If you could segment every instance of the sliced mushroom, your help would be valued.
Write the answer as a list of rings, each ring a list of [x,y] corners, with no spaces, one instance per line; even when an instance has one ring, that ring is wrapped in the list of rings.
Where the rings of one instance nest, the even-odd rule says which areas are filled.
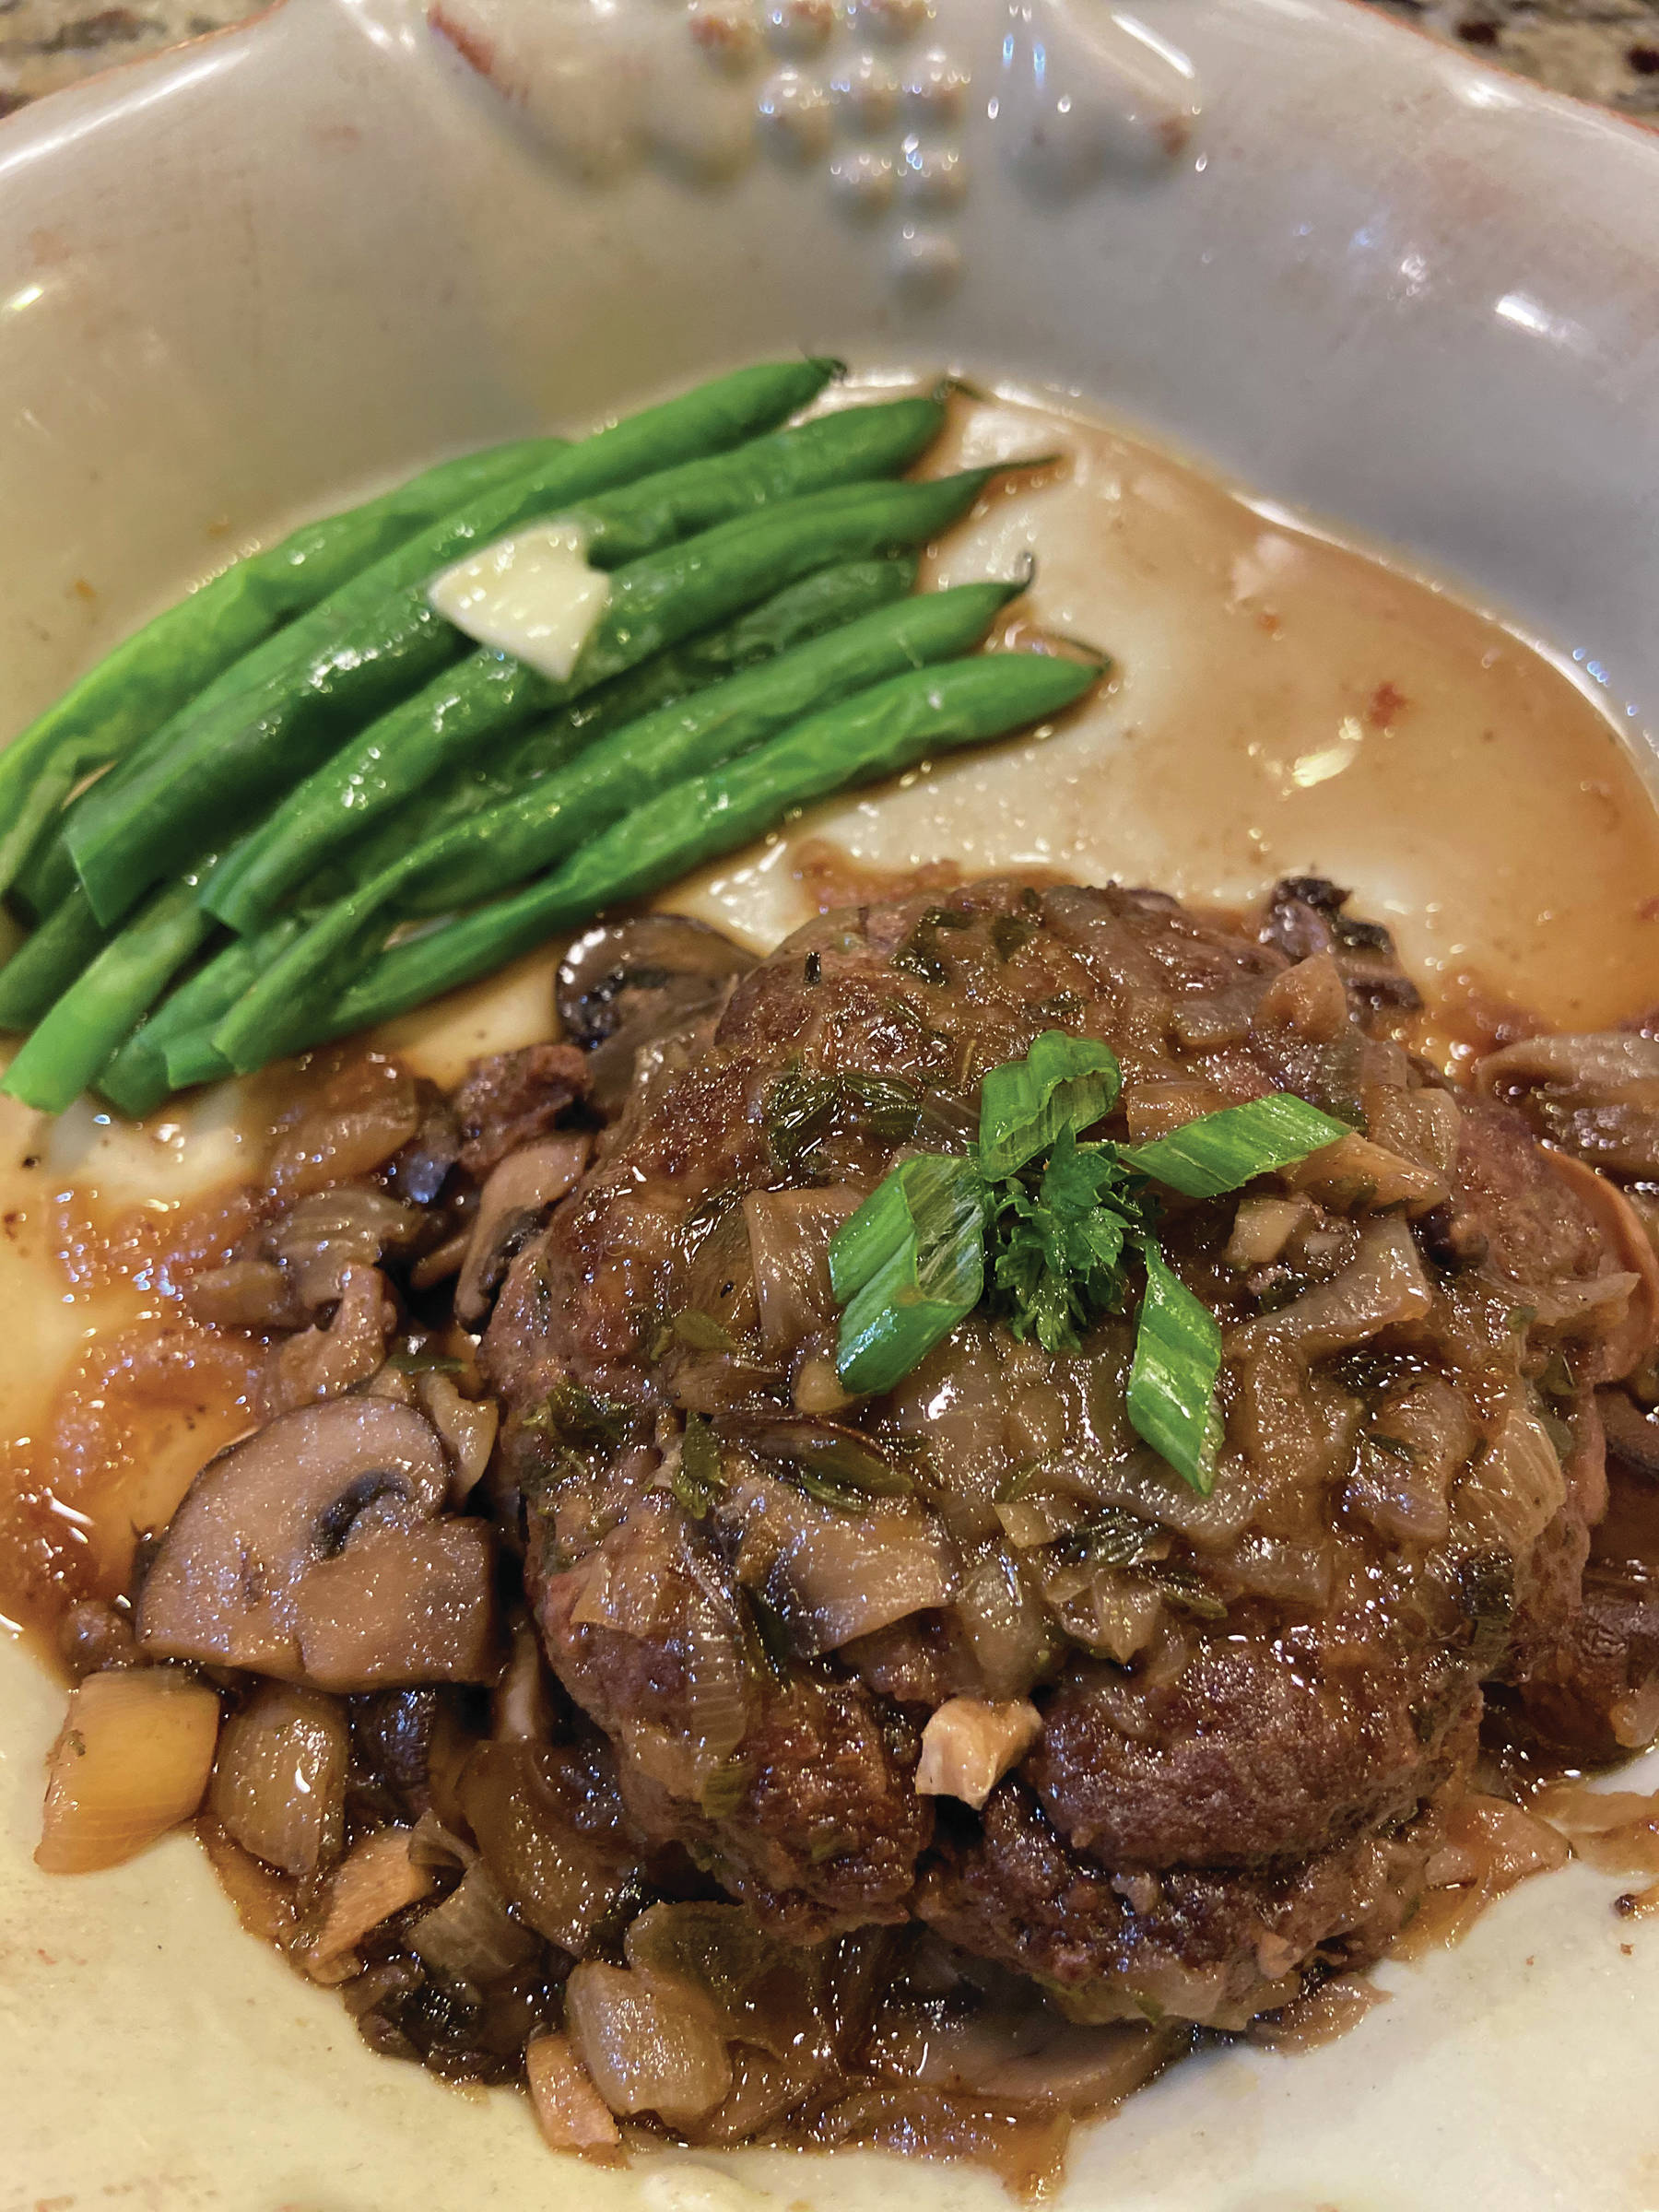
[[[486,1323],[512,1260],[544,1227],[554,1206],[576,1184],[586,1164],[591,1141],[584,1132],[571,1132],[547,1138],[511,1154],[492,1171],[480,1194],[477,1214],[454,1294],[455,1317],[468,1329],[478,1330]]]
[[[639,1047],[707,1016],[722,1005],[735,981],[755,965],[755,955],[708,924],[682,915],[651,913],[622,923],[598,925],[575,941],[560,967],[556,990],[557,1007],[568,1036],[592,1052],[590,1097],[601,1112],[615,1112],[626,1092]]]
[[[1602,1170],[1643,1180],[1659,1172],[1659,1039],[1636,1032],[1609,1031],[1527,1038],[1485,1056],[1474,1069],[1477,1088],[1511,1101],[1524,1113],[1539,1135]]]
[[[1546,1147],[1544,1155],[1593,1216],[1618,1265],[1637,1277],[1622,1321],[1604,1344],[1593,1381],[1616,1382],[1633,1371],[1659,1342],[1659,1261],[1641,1220],[1624,1192],[1571,1153]]]
[[[1659,1409],[1641,1407],[1626,1391],[1606,1387],[1595,1394],[1609,1450],[1627,1465],[1653,1481],[1659,1481]]]
[[[331,1318],[301,1331],[283,1343],[265,1385],[267,1410],[280,1414],[314,1401],[341,1395],[373,1375],[384,1360],[387,1336],[395,1323],[396,1312],[379,1270],[352,1264],[343,1270],[338,1299]]]
[[[374,1396],[336,1400],[288,1414],[210,1462],[195,1478],[161,1540],[138,1605],[139,1645],[152,1655],[236,1666],[337,1692],[430,1680],[490,1681],[498,1667],[491,1539],[482,1522],[438,1518],[452,1478],[447,1456],[429,1423],[411,1408]]]

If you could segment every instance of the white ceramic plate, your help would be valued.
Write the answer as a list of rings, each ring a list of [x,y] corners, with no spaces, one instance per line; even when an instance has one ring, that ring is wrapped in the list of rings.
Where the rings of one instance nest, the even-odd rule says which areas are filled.
[[[1338,0],[1018,0],[858,1],[819,74],[866,50],[904,76],[935,49],[967,83],[958,118],[924,95],[865,143],[876,159],[833,190],[811,98],[774,97],[795,162],[742,155],[760,74],[718,84],[665,14],[646,32],[656,89],[613,122],[606,182],[569,174],[571,121],[603,121],[587,0],[453,0],[451,41],[434,38],[416,0],[294,0],[259,25],[59,96],[0,129],[0,727],[18,726],[95,653],[235,548],[437,452],[601,412],[747,355],[826,344],[867,359],[949,360],[1119,409],[1284,501],[1394,544],[1512,612],[1581,669],[1653,777],[1641,712],[1659,687],[1659,143],[1401,33]],[[187,1839],[105,1877],[48,1881],[28,1861],[60,1694],[17,1649],[0,1649],[0,2212],[101,2205],[368,2212],[558,2201],[721,2212],[765,2198],[851,2210],[891,2193],[886,2161],[666,2156],[619,2178],[549,2162],[514,2097],[463,2097],[367,2053],[337,2006],[243,1937]],[[1344,2042],[1295,2061],[1237,2050],[1180,2068],[1078,2147],[1066,2200],[1136,2212],[1653,2211],[1659,2195],[1651,2053],[1659,2027],[1659,1938],[1610,1915],[1614,1882],[1576,1867],[1506,1900],[1458,1952],[1381,1975],[1394,2000]],[[70,1308],[8,1347],[7,1430],[86,1321]],[[914,134],[912,194],[861,218],[847,203]],[[999,2201],[982,2176],[925,2168],[904,2183],[936,2207]],[[683,173],[712,147],[734,172],[712,186]],[[84,1126],[86,1173],[113,1174],[111,1148]],[[476,65],[488,59],[519,102],[508,110]]]

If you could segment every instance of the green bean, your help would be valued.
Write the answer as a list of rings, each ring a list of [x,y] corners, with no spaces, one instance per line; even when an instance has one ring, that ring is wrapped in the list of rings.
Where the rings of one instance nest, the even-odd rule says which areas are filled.
[[[439,675],[317,766],[249,837],[238,857],[222,868],[206,895],[211,910],[240,932],[258,927],[329,853],[358,837],[374,819],[488,739],[498,743],[570,698],[570,688],[495,648],[484,647]],[[759,509],[838,485],[880,477],[909,464],[937,436],[944,409],[934,400],[912,399],[830,414],[721,455],[685,464],[569,511],[570,520],[583,532],[594,565],[633,571],[665,547]]]
[[[171,1014],[159,1039],[151,1027],[135,1028],[156,994],[165,990],[169,972],[156,960],[127,960],[120,970],[131,992],[126,1007],[126,1031],[131,1051],[112,1073],[113,1089],[101,1086],[124,1112],[145,1112],[155,1100],[162,1069],[152,1048],[166,1041],[166,1077],[171,1087],[188,1082],[205,1082],[231,1071],[209,1041],[211,1029],[276,954],[289,931],[275,931],[275,924],[265,929],[255,962],[240,970],[228,950],[183,989],[189,1019]],[[805,621],[847,603],[847,584],[800,597],[794,610],[768,614],[777,604],[773,598],[747,633],[732,630],[731,651],[778,633],[780,621]],[[959,488],[938,508],[938,496],[930,491],[922,502],[908,499],[904,507],[931,520],[963,497]],[[855,581],[864,595],[894,591],[894,579],[865,573]],[[211,1005],[194,996],[211,973],[229,986]],[[181,937],[177,963],[181,968],[200,940]],[[913,576],[913,564],[900,564],[901,582]],[[174,1051],[177,1034],[187,1038]],[[701,640],[701,651],[710,651],[709,640]]]
[[[704,629],[816,568],[924,542],[963,513],[995,469],[986,468],[926,482],[857,486],[808,495],[710,531],[618,571],[610,607],[589,641],[567,689],[574,696]],[[130,981],[125,1026],[111,1040],[111,1053],[139,1020],[171,973],[154,960],[134,959],[123,971]],[[210,876],[212,864],[204,864],[199,875]]]
[[[375,877],[329,909],[253,985],[215,1033],[215,1044],[236,1067],[262,1064],[265,1039],[296,1009],[312,1005],[382,942],[394,917],[463,908],[556,865],[582,842],[662,789],[746,752],[806,715],[902,672],[946,661],[975,645],[1020,584],[988,583],[929,594],[881,610],[615,731],[563,769],[411,848]]]
[[[308,1009],[265,1041],[269,1059],[389,1019],[497,968],[605,907],[646,893],[765,831],[798,807],[850,785],[892,775],[943,747],[996,738],[1070,707],[1098,677],[1100,667],[1036,653],[983,654],[896,677],[799,723],[786,734],[705,776],[674,785],[611,826],[553,876],[383,952],[365,975],[330,1006]]]
[[[63,1112],[104,1067],[152,999],[212,931],[212,921],[200,907],[195,880],[188,877],[159,890],[100,954],[37,1025],[7,1070],[0,1089],[31,1106],[53,1113]]]
[[[334,869],[333,895],[338,896],[377,874],[415,843],[554,771],[575,751],[613,729],[702,689],[705,686],[910,594],[920,565],[914,554],[842,563],[806,577],[733,620],[641,664],[580,700],[540,728],[533,729],[487,765],[459,764],[383,818],[379,829],[347,850],[345,866]],[[312,889],[320,877],[304,887],[308,904]]]
[[[305,926],[299,915],[285,915],[253,938],[232,938],[186,981],[175,988],[143,1025],[132,1032],[95,1080],[98,1091],[128,1118],[142,1119],[171,1092],[230,1075],[229,1065],[211,1043],[211,1031],[262,971]]]
[[[74,888],[55,912],[29,936],[0,970],[0,1030],[25,1030],[32,1026],[109,941],[111,934],[99,924],[83,892]]]
[[[606,570],[618,569],[666,544],[734,519],[746,511],[833,486],[883,478],[901,472],[926,452],[943,429],[946,410],[940,396],[915,396],[835,411],[750,442],[714,461],[693,461],[569,509],[559,517],[582,532],[589,564]]]
[[[375,500],[301,527],[267,549],[239,560],[128,637],[5,749],[0,764],[0,894],[6,890],[62,804],[84,774],[120,758],[262,639],[453,509],[538,465],[568,442],[555,438],[514,441],[441,464]]]
[[[725,450],[787,417],[821,389],[836,364],[804,360],[745,370],[594,434],[520,478],[458,509],[363,572],[253,652],[89,789],[65,826],[68,849],[100,920],[117,920],[150,886],[191,863],[229,827],[244,820],[306,773],[339,730],[378,713],[462,653],[461,634],[427,605],[425,588],[436,571],[516,526],[689,457]]]

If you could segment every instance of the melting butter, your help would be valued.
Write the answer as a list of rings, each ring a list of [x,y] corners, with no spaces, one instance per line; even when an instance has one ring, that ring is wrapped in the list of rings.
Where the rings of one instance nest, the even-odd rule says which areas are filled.
[[[500,540],[440,574],[428,589],[432,607],[478,642],[509,653],[559,683],[569,678],[586,640],[610,603],[609,579],[587,564],[585,533],[572,522],[553,521],[531,525]]]

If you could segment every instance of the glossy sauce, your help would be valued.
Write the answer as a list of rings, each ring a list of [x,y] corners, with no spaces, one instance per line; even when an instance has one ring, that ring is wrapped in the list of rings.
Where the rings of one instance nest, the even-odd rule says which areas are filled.
[[[1119,432],[1016,400],[959,408],[928,473],[1013,455],[1061,454],[1060,469],[1013,482],[949,537],[930,566],[939,584],[1018,573],[1028,556],[1037,563],[1024,618],[1112,653],[1113,679],[1052,737],[961,757],[893,792],[827,806],[757,861],[712,869],[672,901],[769,943],[811,911],[798,854],[805,839],[826,840],[874,870],[954,861],[965,875],[1030,864],[1072,878],[1148,883],[1197,903],[1246,904],[1285,873],[1322,873],[1354,889],[1353,911],[1388,924],[1415,979],[1455,1013],[1468,995],[1525,1006],[1552,1029],[1604,1026],[1659,1001],[1659,810],[1601,705],[1524,637],[1440,587],[1267,512],[1209,477]]]
[[[1323,872],[1355,888],[1355,910],[1390,924],[1411,970],[1440,999],[1430,1040],[1446,1050],[1517,1003],[1553,1027],[1596,1026],[1659,1002],[1659,816],[1600,706],[1522,637],[1440,588],[1267,512],[1201,472],[1113,430],[1013,398],[958,405],[930,472],[998,457],[1058,455],[1058,466],[1014,477],[935,553],[929,580],[947,584],[1039,566],[1013,632],[1044,628],[1108,648],[1116,663],[1110,685],[1054,735],[981,753],[834,806],[659,899],[768,946],[816,909],[902,876],[924,885],[1012,865],[1151,883],[1199,902],[1244,903],[1284,872]],[[120,1588],[138,1528],[165,1520],[198,1465],[251,1421],[249,1363],[182,1316],[169,1254],[229,1245],[241,1218],[229,1194],[260,1167],[273,1107],[269,1081],[203,1094],[130,1129],[82,1104],[52,1124],[0,1099],[0,1615],[44,1627],[66,1596]],[[373,1041],[447,1086],[474,1056],[547,1034],[551,949],[378,1033]]]

